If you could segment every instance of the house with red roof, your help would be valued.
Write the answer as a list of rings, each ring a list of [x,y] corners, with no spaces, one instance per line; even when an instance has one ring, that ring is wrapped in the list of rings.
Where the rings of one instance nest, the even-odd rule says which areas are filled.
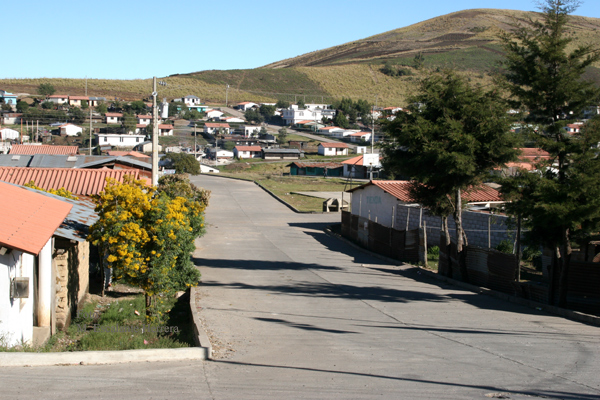
[[[122,123],[123,114],[121,113],[108,113],[108,111],[105,115],[107,125],[108,124],[118,124]]]
[[[233,152],[235,157],[239,159],[256,158],[260,158],[262,155],[262,147],[257,145],[253,146],[249,146],[239,145],[234,147]]]
[[[258,106],[258,104],[251,102],[240,102],[242,103],[238,103],[235,107],[241,111],[245,111]]]
[[[58,105],[65,104],[67,104],[69,101],[69,97],[68,95],[64,95],[54,94],[56,95],[51,95],[45,100],[56,104]]]
[[[172,136],[174,132],[174,130],[173,125],[169,124],[159,124],[158,126],[159,132],[159,136]]]
[[[0,227],[0,331],[7,346],[41,343],[51,334],[56,280],[53,264],[53,236],[69,214],[73,206],[69,203],[2,182],[0,182],[0,216],[2,220]]]
[[[137,124],[140,125],[146,126],[150,124],[152,121],[152,115],[137,115]]]
[[[81,107],[84,101],[89,103],[89,97],[87,96],[69,96],[69,100],[68,101],[70,106],[74,106]]]
[[[204,126],[204,133],[210,134],[213,135],[217,133],[221,130],[223,130],[225,135],[230,133],[230,125],[227,123],[216,123],[206,122]]]
[[[39,145],[13,145],[11,149],[9,154],[14,155],[31,155],[38,154],[61,155],[71,155],[78,154],[79,147],[77,146]]]
[[[348,151],[349,147],[346,143],[337,142],[333,143],[327,143],[323,142],[318,145],[318,155],[329,156],[348,155]]]
[[[379,154],[375,153],[376,154],[363,154],[344,161],[342,163],[344,167],[343,176],[361,179],[365,179],[370,177],[371,173],[377,174],[382,167]]]

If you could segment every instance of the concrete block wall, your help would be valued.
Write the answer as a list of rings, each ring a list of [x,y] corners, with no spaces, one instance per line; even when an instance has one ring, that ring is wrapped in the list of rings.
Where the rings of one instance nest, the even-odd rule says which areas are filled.
[[[463,227],[466,233],[469,244],[484,248],[488,248],[488,222],[490,227],[489,232],[490,247],[494,248],[504,240],[515,241],[516,227],[508,227],[509,217],[500,215],[494,215],[486,213],[467,211],[463,213]],[[400,230],[405,230],[408,222],[408,229],[415,229],[421,227],[423,222],[426,222],[427,230],[428,246],[439,245],[439,240],[442,223],[440,217],[432,215],[425,209],[401,205],[397,205],[394,224],[394,228]],[[454,237],[456,228],[453,217],[451,215],[448,219],[450,234]]]

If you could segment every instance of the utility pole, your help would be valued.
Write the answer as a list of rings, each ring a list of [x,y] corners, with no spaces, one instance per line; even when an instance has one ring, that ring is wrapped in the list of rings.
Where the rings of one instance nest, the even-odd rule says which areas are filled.
[[[226,107],[228,107],[228,94],[229,84],[226,84]]]
[[[376,97],[376,102],[374,106],[372,108],[372,126],[371,145],[371,154],[375,153],[374,152],[374,129],[375,117],[374,112],[377,105],[378,95]]]
[[[197,161],[197,152],[196,135],[196,123],[194,123],[194,156]]]
[[[152,185],[157,187],[158,183],[158,130],[159,132],[158,123],[157,96],[157,78],[153,76],[153,90],[152,94],[153,100],[153,121],[152,144]]]
[[[93,139],[92,132],[92,107],[88,104],[90,111],[90,119],[89,138],[89,154],[91,157],[92,153],[92,137]],[[87,89],[87,85],[86,83],[86,87]]]

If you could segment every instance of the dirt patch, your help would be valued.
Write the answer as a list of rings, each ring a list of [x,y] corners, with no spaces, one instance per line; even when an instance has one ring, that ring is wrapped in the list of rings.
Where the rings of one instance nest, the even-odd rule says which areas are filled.
[[[87,293],[85,298],[84,303],[97,301],[99,305],[104,306],[112,303],[116,301],[127,299],[133,299],[137,294],[143,293],[143,289],[131,287],[123,284],[115,283],[109,289],[105,291],[105,296],[101,296],[100,294]]]

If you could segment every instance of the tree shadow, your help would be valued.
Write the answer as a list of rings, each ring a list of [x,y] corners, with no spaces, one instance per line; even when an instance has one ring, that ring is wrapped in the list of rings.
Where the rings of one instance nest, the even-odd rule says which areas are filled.
[[[209,259],[196,257],[192,257],[192,261],[196,266],[205,267],[230,269],[251,270],[273,271],[284,270],[296,270],[296,271],[312,269],[313,270],[320,270],[339,271],[343,268],[332,266],[327,266],[311,263],[311,264],[292,262],[269,261],[259,260],[240,260],[218,259]]]
[[[322,328],[318,327],[314,325],[300,323],[288,321],[283,319],[273,318],[258,317],[254,317],[254,319],[259,321],[276,323],[294,328],[310,331],[317,331],[329,333],[340,334],[357,334],[358,332],[342,330]]]

